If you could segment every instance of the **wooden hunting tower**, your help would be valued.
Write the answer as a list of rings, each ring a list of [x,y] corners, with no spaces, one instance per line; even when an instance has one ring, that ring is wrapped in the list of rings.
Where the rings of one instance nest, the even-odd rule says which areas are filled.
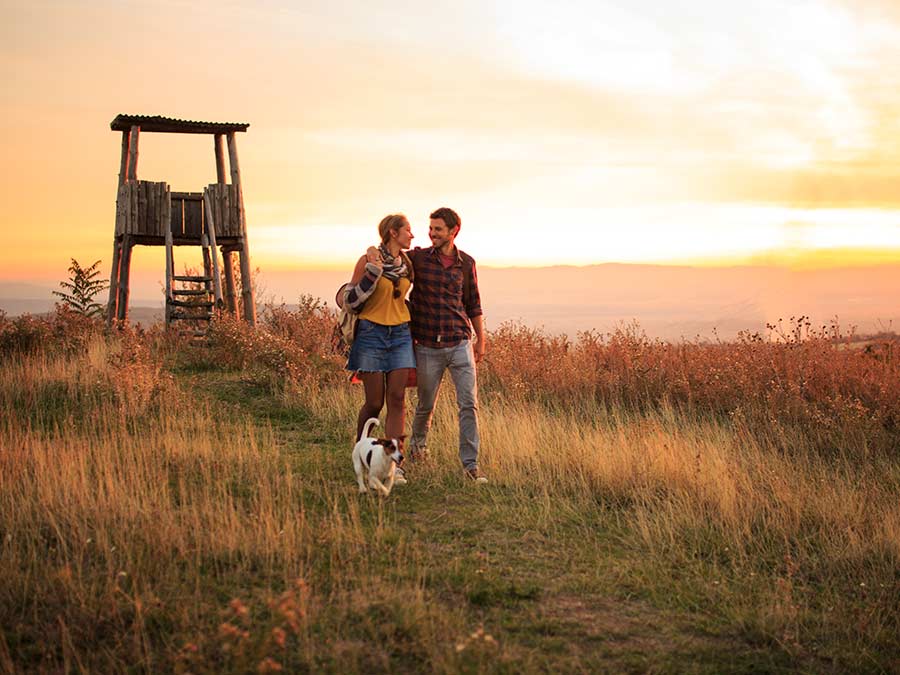
[[[252,326],[257,321],[251,280],[248,239],[235,132],[245,132],[250,124],[191,121],[163,117],[119,114],[111,123],[111,130],[122,132],[122,147],[116,206],[115,238],[109,292],[108,321],[126,321],[128,316],[129,283],[132,248],[137,245],[166,246],[166,325],[179,319],[208,325],[214,305],[236,314],[237,309],[232,254],[238,252],[243,316]],[[199,192],[171,192],[167,183],[137,180],[138,144],[141,132],[209,134],[214,136],[214,150],[217,180]],[[173,246],[202,246],[204,269],[203,276],[179,276],[175,274]],[[225,292],[223,297],[220,281],[217,247],[221,247],[224,265]],[[226,181],[223,141],[227,141],[231,183]],[[175,281],[192,287],[175,289]]]

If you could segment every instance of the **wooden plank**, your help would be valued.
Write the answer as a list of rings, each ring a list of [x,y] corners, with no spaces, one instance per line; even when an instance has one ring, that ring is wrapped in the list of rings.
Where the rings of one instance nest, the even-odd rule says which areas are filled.
[[[143,234],[147,232],[146,227],[146,220],[148,209],[147,200],[148,184],[144,181],[137,181],[137,194],[138,200],[137,217],[134,229],[131,234]]]
[[[202,232],[202,202],[184,200],[184,237],[196,238],[199,242]]]
[[[158,217],[158,195],[157,183],[151,182],[147,184],[147,219],[145,232],[152,235],[156,234],[157,228],[156,221]]]
[[[176,275],[172,278],[176,281],[186,282],[193,283],[203,283],[211,281],[211,277],[207,276],[197,275]]]
[[[166,229],[169,227],[170,219],[168,185],[164,182],[160,184],[160,216],[158,226],[158,235],[164,237]]]
[[[131,218],[132,210],[132,191],[133,183],[126,183],[123,187],[123,205],[122,228],[121,234],[125,234],[129,229],[129,222]]]
[[[126,234],[131,234],[135,233],[138,216],[139,201],[138,192],[138,186],[135,181],[129,186],[130,198],[129,227]]]
[[[223,229],[232,237],[240,237],[240,227],[239,212],[237,208],[237,198],[235,186],[227,186],[222,191],[222,196],[223,218],[224,224]]]
[[[223,234],[230,232],[229,228],[228,209],[228,204],[227,199],[229,190],[227,185],[221,185],[216,191],[216,214],[218,219],[216,222],[217,226]]]
[[[162,183],[162,214],[160,220],[160,235],[164,238],[167,234],[171,237],[171,229],[170,225],[171,221],[171,202],[169,190],[169,186],[165,183]]]
[[[150,208],[149,201],[149,192],[150,184],[146,181],[138,181],[140,198],[138,213],[139,220],[138,225],[138,230],[134,234],[149,234],[149,220],[148,222]]]
[[[222,192],[222,201],[223,219],[226,224],[225,227],[231,237],[240,236],[240,222],[238,217],[236,217],[236,198],[234,186],[227,186]]]
[[[213,307],[214,303],[211,301],[191,301],[173,300],[171,302],[172,306],[176,307],[205,309],[208,310]],[[207,292],[203,291],[201,292],[205,293]]]
[[[127,228],[127,219],[130,213],[129,190],[130,184],[126,183],[120,190],[120,202],[117,206],[118,213],[117,217],[119,224],[117,235],[121,235],[124,234]]]
[[[229,190],[227,185],[221,185],[216,191],[216,197],[217,229],[223,233],[230,233],[229,214],[227,198]]]
[[[155,184],[155,217],[153,231],[157,236],[162,235],[163,231],[161,227],[162,215],[164,210],[163,201],[165,183],[160,182]]]
[[[138,148],[140,131],[140,126],[133,126],[130,128],[129,141],[129,149],[128,162],[126,176],[126,181],[137,181]]]
[[[177,227],[174,232],[177,236],[182,237],[184,236],[185,222],[185,200],[181,198],[178,202],[178,207],[179,211],[177,219]]]
[[[156,226],[156,234],[159,236],[164,236],[165,228],[168,224],[168,211],[166,207],[167,198],[166,191],[167,186],[165,182],[160,182],[158,189],[158,216]]]
[[[218,254],[216,236],[216,222],[212,217],[212,211],[209,189],[204,195],[206,210],[209,217],[207,219],[207,231],[209,236],[210,252],[212,258],[213,276],[213,288],[215,301],[218,308],[221,308],[223,303],[220,271],[218,261]]]
[[[164,202],[165,198],[165,182],[161,182],[156,184],[155,192],[156,216],[154,223],[154,233],[158,236],[164,236],[163,219],[163,215],[165,212],[165,206]]]

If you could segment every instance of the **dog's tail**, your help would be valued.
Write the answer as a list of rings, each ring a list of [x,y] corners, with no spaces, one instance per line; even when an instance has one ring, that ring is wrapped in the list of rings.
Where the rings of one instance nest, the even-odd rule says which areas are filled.
[[[363,429],[360,438],[357,440],[360,441],[369,436],[371,429],[375,426],[379,426],[379,420],[376,418],[369,418],[366,422]]]

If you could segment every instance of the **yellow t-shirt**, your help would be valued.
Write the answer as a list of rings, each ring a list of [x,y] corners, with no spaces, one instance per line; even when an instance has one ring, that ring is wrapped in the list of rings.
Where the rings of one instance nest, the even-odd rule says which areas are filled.
[[[394,286],[393,282],[381,276],[377,282],[375,289],[368,299],[359,315],[359,319],[364,319],[384,326],[394,326],[410,321],[410,314],[405,301],[405,297],[411,285],[410,280],[406,277],[401,277],[398,281],[398,287],[400,291],[399,297],[393,298]]]

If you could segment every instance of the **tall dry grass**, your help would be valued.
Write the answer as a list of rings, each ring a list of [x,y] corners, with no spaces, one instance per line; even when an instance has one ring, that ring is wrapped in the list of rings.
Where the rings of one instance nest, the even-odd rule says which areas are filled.
[[[361,392],[348,384],[330,345],[331,314],[311,301],[298,312],[274,309],[256,333],[226,319],[215,325],[209,349],[182,347],[158,334],[91,332],[80,344],[68,336],[26,342],[24,329],[6,323],[0,384],[0,662],[6,670],[167,670],[205,672],[291,669],[389,670],[400,661],[408,670],[503,670],[510,653],[487,644],[458,650],[454,639],[471,634],[473,610],[440,596],[448,591],[431,577],[444,563],[428,542],[411,536],[396,505],[357,499],[346,456]],[[558,543],[596,557],[597,579],[614,575],[617,588],[667,610],[704,614],[739,638],[839,669],[888,669],[900,644],[900,469],[896,441],[897,363],[815,335],[792,343],[752,340],[720,345],[656,343],[633,332],[585,336],[574,344],[523,327],[505,326],[492,333],[482,377],[482,463],[494,486],[477,498],[481,513],[528,522]],[[173,378],[171,370],[237,375],[265,385],[282,406],[305,411],[312,425],[335,430],[336,443],[307,460],[291,456],[268,425]],[[449,387],[439,401],[429,444],[435,460],[411,474],[428,488],[421,498],[460,490],[453,395]]]
[[[568,409],[572,403],[620,407],[630,410],[660,410],[671,406],[693,417],[729,418],[736,427],[788,450],[797,436],[819,451],[839,454],[851,447],[867,452],[900,450],[900,342],[889,337],[873,349],[854,349],[852,335],[843,337],[838,324],[814,330],[802,316],[786,327],[772,326],[770,336],[742,333],[735,342],[692,342],[672,343],[649,339],[636,324],[605,334],[582,332],[575,341],[517,324],[504,324],[492,333],[482,379],[486,395],[541,401]]]
[[[456,671],[460,660],[441,636],[462,631],[460,615],[436,610],[424,597],[414,546],[392,534],[382,505],[376,505],[380,521],[370,526],[354,494],[333,491],[331,477],[314,470],[298,475],[277,447],[271,429],[225,406],[211,404],[180,388],[163,368],[164,353],[154,355],[143,337],[127,333],[88,341],[80,353],[57,349],[51,343],[3,361],[0,378],[0,665],[5,670],[241,672],[326,667],[341,670],[371,661],[387,663],[386,653],[367,645],[383,642],[383,632],[402,629],[415,638],[405,647],[411,660],[433,663],[442,672]],[[397,562],[396,582],[386,587],[373,562],[389,555]],[[344,644],[322,637],[344,634]]]
[[[495,396],[481,406],[482,467],[502,494],[493,508],[510,511],[566,546],[595,551],[597,567],[622,564],[599,555],[610,546],[628,551],[635,559],[618,576],[619,589],[675,611],[703,607],[745,640],[774,645],[797,658],[823,658],[818,667],[867,670],[893,667],[891,653],[900,648],[900,467],[897,456],[875,455],[860,463],[866,446],[847,446],[841,456],[821,455],[816,440],[793,435],[789,453],[780,451],[769,438],[756,439],[727,420],[695,419],[671,407],[641,412],[617,406],[596,407],[591,415],[586,404],[552,407],[527,399],[510,400]],[[455,409],[452,393],[439,399],[429,440],[433,463],[411,467],[411,480],[425,482],[429,491],[459,490],[460,476]],[[303,402],[325,424],[338,425],[352,419],[362,394],[348,386],[319,393]]]

